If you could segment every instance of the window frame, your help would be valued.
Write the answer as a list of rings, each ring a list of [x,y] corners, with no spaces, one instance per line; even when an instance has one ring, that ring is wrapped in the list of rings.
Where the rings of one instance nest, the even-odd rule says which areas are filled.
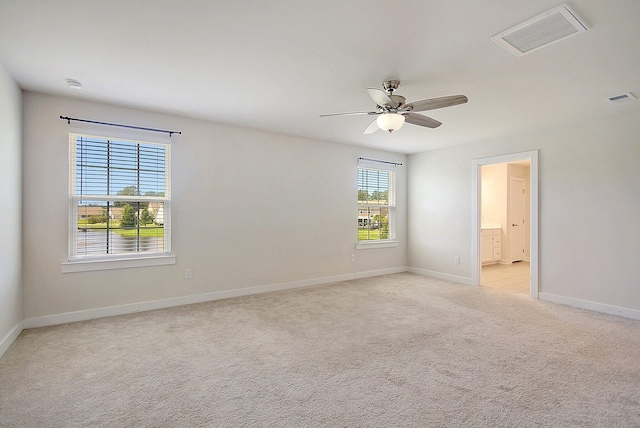
[[[175,264],[175,256],[171,251],[171,140],[131,138],[126,135],[98,132],[88,132],[81,130],[69,131],[69,153],[68,226],[68,254],[67,261],[62,263],[62,273],[123,268]],[[164,146],[164,196],[135,196],[98,194],[94,195],[83,195],[77,193],[77,137],[90,138],[123,142],[134,144]],[[163,204],[163,251],[141,252],[89,255],[81,255],[77,254],[78,236],[78,203],[80,201],[92,201],[155,202]]]
[[[398,243],[396,234],[397,222],[397,206],[396,202],[397,194],[397,175],[395,169],[395,165],[389,167],[365,161],[359,161],[357,168],[357,190],[358,196],[357,200],[358,218],[356,219],[357,227],[357,236],[356,249],[369,249],[380,248],[397,247]],[[387,204],[361,204],[360,197],[360,170],[372,170],[381,172],[383,171],[389,174],[389,179],[387,200]],[[370,240],[359,240],[360,220],[359,222],[360,210],[364,207],[368,208],[373,207],[387,208],[389,219],[389,237],[384,239]]]

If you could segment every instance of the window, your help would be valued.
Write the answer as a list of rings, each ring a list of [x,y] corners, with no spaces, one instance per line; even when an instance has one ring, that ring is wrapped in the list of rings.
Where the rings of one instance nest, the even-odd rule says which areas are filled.
[[[170,173],[170,145],[74,134],[70,134],[70,203],[69,258],[70,262],[148,257],[158,257],[170,254],[171,248],[170,206],[171,202]]]
[[[395,172],[388,170],[358,167],[358,243],[395,242],[395,198]]]

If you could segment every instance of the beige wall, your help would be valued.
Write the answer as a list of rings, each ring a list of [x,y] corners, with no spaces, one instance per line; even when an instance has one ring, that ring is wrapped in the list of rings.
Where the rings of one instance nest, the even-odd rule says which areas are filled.
[[[502,163],[498,164],[483,165],[481,169],[481,220],[482,224],[490,223],[495,224],[500,224],[502,229],[502,246],[501,251],[503,263],[509,263],[511,258],[510,254],[509,235],[510,229],[508,215],[509,181],[511,176],[525,179],[525,197],[527,204],[525,211],[525,224],[526,228],[525,251],[525,259],[529,259],[530,255],[530,208],[529,204],[530,194],[530,171],[529,167],[513,164]]]
[[[0,207],[2,207],[2,237],[0,241],[0,356],[12,340],[4,340],[10,335],[19,334],[22,318],[21,257],[21,193],[22,189],[21,168],[21,91],[6,70],[0,65]]]
[[[558,296],[575,303],[590,302],[635,310],[634,315],[640,314],[640,288],[637,283],[640,276],[640,223],[637,219],[640,208],[640,143],[640,109],[632,104],[625,111],[619,110],[616,115],[578,122],[526,134],[410,156],[409,186],[408,241],[409,267],[471,279],[472,209],[472,161],[476,159],[539,149],[539,285],[542,298]],[[452,264],[455,255],[461,256],[461,265]]]
[[[507,164],[482,165],[481,190],[481,223],[497,223],[501,225],[504,231],[507,221],[507,202],[508,198],[507,187]]]
[[[357,157],[362,156],[406,163],[406,156],[356,147],[226,126],[204,121],[97,103],[26,92],[24,99],[24,317],[29,318],[266,285],[402,268],[406,267],[406,167],[398,167],[398,247],[356,251],[357,227]],[[182,135],[172,137],[172,223],[173,252],[177,255],[177,265],[61,274],[61,263],[67,260],[68,170],[68,125],[59,115],[182,131]],[[184,280],[185,268],[193,269],[193,280]],[[351,254],[356,254],[356,262],[351,261]],[[42,207],[48,207],[44,218]]]
[[[187,118],[28,92],[24,96],[23,187],[23,303],[20,303],[19,234],[3,245],[3,261],[10,268],[2,278],[2,333],[22,319],[279,283],[397,269],[406,266],[470,279],[472,160],[480,158],[539,149],[540,179],[540,293],[640,310],[640,268],[634,260],[640,252],[640,225],[636,219],[640,206],[640,173],[636,163],[640,156],[640,116],[637,109],[595,121],[581,122],[508,138],[413,155],[408,160],[403,155],[238,128]],[[68,125],[58,116],[63,115],[180,130],[184,133],[173,140],[173,249],[177,257],[177,265],[63,274],[60,266],[67,258]],[[406,164],[398,169],[398,248],[355,251],[356,181],[356,160],[358,156],[381,158]],[[14,131],[6,140],[3,136],[2,181],[10,189],[20,188],[19,90],[8,76],[0,81],[0,104],[13,117],[3,129]],[[9,203],[14,225],[20,223],[20,194],[12,191]],[[255,222],[255,207],[263,207],[263,219]],[[185,268],[193,268],[193,280],[183,279]],[[47,222],[42,221],[41,206],[49,207]],[[462,257],[460,265],[452,263],[455,255]]]

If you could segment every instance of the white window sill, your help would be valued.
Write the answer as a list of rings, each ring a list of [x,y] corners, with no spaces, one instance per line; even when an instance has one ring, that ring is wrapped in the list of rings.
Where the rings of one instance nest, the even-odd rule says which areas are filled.
[[[383,248],[398,247],[398,241],[394,240],[386,240],[384,241],[361,241],[356,244],[356,250],[371,249]]]
[[[176,256],[171,254],[148,257],[126,258],[119,259],[83,260],[62,263],[62,273],[86,272],[89,271],[106,270],[127,268],[144,267],[176,264]]]

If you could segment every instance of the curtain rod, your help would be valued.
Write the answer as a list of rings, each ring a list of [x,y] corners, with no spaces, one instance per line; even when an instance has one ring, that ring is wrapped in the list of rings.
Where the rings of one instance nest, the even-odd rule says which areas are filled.
[[[382,160],[371,159],[369,158],[359,157],[358,160],[363,160],[381,163],[390,164],[398,166],[402,166],[402,163],[391,162]]]
[[[82,119],[67,117],[60,116],[60,119],[65,120],[70,124],[71,121],[76,121],[95,124],[134,129],[147,131],[164,133],[168,133],[170,138],[174,134],[181,134],[181,131],[177,131],[165,130],[151,128],[141,127],[129,125],[117,124],[105,122],[95,121]]]

